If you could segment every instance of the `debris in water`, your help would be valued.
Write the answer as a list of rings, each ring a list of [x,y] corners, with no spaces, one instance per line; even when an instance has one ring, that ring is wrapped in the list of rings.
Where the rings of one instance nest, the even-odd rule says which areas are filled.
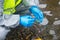
[[[53,16],[53,14],[51,14],[51,11],[44,11],[43,13],[49,16]]]
[[[47,6],[47,4],[40,4],[39,7],[42,8],[46,8]]]
[[[60,6],[60,1],[58,3]]]
[[[56,20],[58,20],[58,18],[53,18]]]
[[[51,30],[50,29],[49,34],[54,35],[55,33],[55,31],[54,30]]]
[[[47,18],[44,18],[42,23],[39,25],[47,25],[49,21],[48,20]]]
[[[56,20],[58,21],[54,21],[53,25],[60,25],[60,20]]]

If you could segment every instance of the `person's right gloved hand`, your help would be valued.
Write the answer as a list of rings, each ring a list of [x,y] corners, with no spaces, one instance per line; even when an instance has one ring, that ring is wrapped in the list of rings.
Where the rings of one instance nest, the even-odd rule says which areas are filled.
[[[21,16],[20,19],[20,24],[24,26],[25,27],[30,27],[34,24],[35,18],[31,18],[33,17],[29,15],[24,15],[26,16]]]

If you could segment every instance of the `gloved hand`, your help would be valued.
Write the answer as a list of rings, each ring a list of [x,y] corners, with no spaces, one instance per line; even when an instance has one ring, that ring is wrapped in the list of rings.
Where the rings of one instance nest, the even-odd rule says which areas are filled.
[[[35,17],[40,23],[43,21],[44,15],[43,17],[43,12],[36,6],[31,6],[29,10]]]
[[[25,27],[31,27],[33,24],[35,20],[34,18],[31,17],[33,16],[27,15],[23,16],[21,16],[20,19],[20,24],[24,26]]]

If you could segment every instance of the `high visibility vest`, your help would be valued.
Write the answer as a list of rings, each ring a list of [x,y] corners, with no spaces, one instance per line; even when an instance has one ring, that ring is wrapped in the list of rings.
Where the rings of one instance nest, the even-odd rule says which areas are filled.
[[[3,14],[8,14],[9,15],[15,13],[16,9],[15,11],[15,7],[20,3],[21,3],[22,0],[4,0],[3,7],[4,5],[4,10]]]

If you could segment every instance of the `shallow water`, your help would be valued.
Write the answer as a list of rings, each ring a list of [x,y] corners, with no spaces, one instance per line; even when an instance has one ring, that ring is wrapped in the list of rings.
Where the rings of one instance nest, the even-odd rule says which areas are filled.
[[[11,32],[9,32],[9,34],[7,36],[6,40],[30,40],[39,37],[42,38],[43,40],[53,40],[54,37],[53,37],[54,36],[49,33],[50,30],[54,30],[55,31],[56,39],[55,40],[60,40],[60,21],[58,25],[54,25],[54,21],[55,23],[58,23],[58,22],[55,22],[56,21],[60,20],[60,5],[58,3],[60,0],[40,0],[40,2],[41,4],[47,4],[47,7],[45,9],[42,9],[42,11],[51,11],[52,16],[51,16],[44,14],[45,18],[47,18],[48,21],[45,21],[46,19],[44,21],[46,22],[43,22],[43,24],[47,23],[45,26],[41,26],[37,24],[37,25],[34,25],[33,27],[30,28],[23,28],[22,26],[16,28],[18,28],[12,29],[12,31]],[[29,38],[28,39],[25,38],[29,35],[31,35],[31,36],[29,36]],[[44,30],[42,31],[42,30]],[[47,22],[48,22],[48,23]],[[39,36],[38,36],[39,35]]]
[[[47,4],[47,8],[46,6],[45,10],[43,8],[43,11],[52,11],[51,12],[50,14],[52,14],[52,16],[45,15],[45,16],[49,21],[48,25],[52,25],[55,20],[55,18],[59,18],[57,19],[60,20],[60,5],[58,4],[59,0],[48,0],[44,1],[46,0],[40,0],[44,3]]]

